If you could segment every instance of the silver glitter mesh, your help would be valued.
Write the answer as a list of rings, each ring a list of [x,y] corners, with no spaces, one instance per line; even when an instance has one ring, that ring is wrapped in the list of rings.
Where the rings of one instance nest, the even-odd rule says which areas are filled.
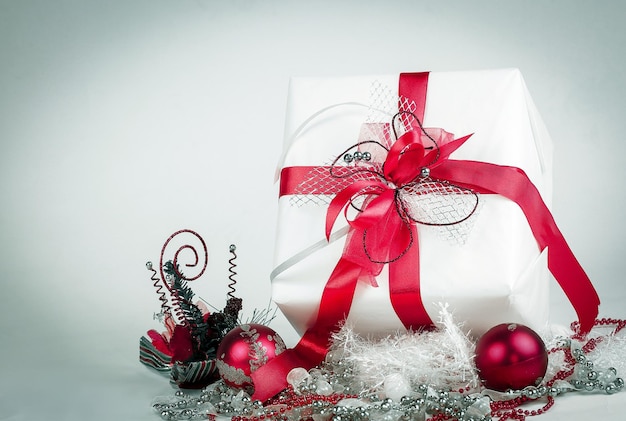
[[[329,171],[332,162],[324,167],[317,167],[310,171],[305,180],[295,188],[295,194],[290,196],[290,205],[300,207],[306,205],[328,205],[336,193],[353,184],[354,182],[362,180],[380,180],[376,175],[370,172],[360,171],[353,171],[357,168],[367,166],[375,170],[380,170],[380,164],[373,163],[369,164],[365,163],[349,164],[340,159],[334,164],[333,174],[340,175],[340,177],[332,177]],[[325,192],[330,191],[335,192],[332,194],[321,194],[318,192]]]
[[[335,161],[335,167],[340,170],[344,167],[356,169],[365,166],[370,166],[374,170],[380,171],[381,163],[386,155],[387,150],[377,151],[368,146],[367,150],[372,153],[372,162],[361,161],[348,163],[337,157],[333,157],[325,162],[322,166],[313,169],[301,184],[297,186],[294,193],[290,198],[290,205],[300,207],[306,205],[314,205],[323,206],[329,204],[334,195],[320,194],[318,192],[331,190],[337,192],[359,180],[380,180],[375,175],[365,172],[355,172],[351,176],[343,178],[331,177],[328,169]],[[388,149],[394,140],[389,125],[391,119],[398,109],[398,98],[389,87],[376,80],[370,86],[369,100],[370,102],[365,122],[360,129],[359,142],[375,140]],[[363,151],[366,147],[357,145],[353,151],[347,152]],[[413,103],[413,111],[416,105]],[[409,101],[406,106],[410,106]]]
[[[402,113],[395,122],[395,131],[399,137],[412,127],[419,127],[413,115],[408,113],[415,113],[417,106],[414,101],[402,96],[398,97],[388,86],[382,84],[378,81],[374,81],[371,86],[370,91],[370,107],[367,119],[367,123],[390,123],[394,115],[400,111],[406,111],[407,113]],[[375,138],[381,141],[386,140],[385,146],[390,147],[394,140],[389,124],[380,125],[381,129]]]
[[[465,243],[482,204],[477,193],[443,182],[430,180],[418,184],[402,187],[399,195],[405,209],[411,219],[421,224],[430,226],[437,231],[438,236],[447,241],[461,245]]]
[[[388,86],[382,84],[378,81],[374,81],[370,87],[370,107],[367,114],[366,123],[381,123],[379,124],[370,124],[370,133],[371,138],[382,142],[388,149],[391,145],[392,135],[388,124],[384,124],[390,122],[393,115],[397,113],[398,108],[397,97]]]

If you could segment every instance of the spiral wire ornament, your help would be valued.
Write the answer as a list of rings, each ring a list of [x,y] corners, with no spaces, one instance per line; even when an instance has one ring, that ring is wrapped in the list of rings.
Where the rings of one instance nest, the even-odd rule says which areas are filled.
[[[200,260],[200,256],[197,249],[193,245],[186,243],[176,249],[172,261],[173,269],[179,278],[186,281],[192,281],[198,279],[205,271],[208,265],[208,250],[205,241],[199,234],[192,230],[188,229],[182,229],[174,233],[167,239],[162,248],[160,259],[160,270],[162,279],[164,280],[164,284],[170,292],[172,301],[174,308],[173,313],[178,321],[183,325],[188,327],[189,323],[186,319],[180,304],[182,300],[179,293],[174,289],[170,282],[171,276],[164,273],[164,260],[167,248],[171,241],[176,237],[180,238],[181,235],[190,234],[197,239],[202,247],[203,256],[203,265],[199,266]],[[179,254],[185,250],[192,251],[194,262],[185,264],[187,268],[200,268],[198,272],[195,276],[187,276],[180,272],[178,268],[178,264]]]
[[[161,303],[161,310],[164,315],[171,313],[171,308],[168,303],[167,293],[164,289],[164,285],[167,286],[163,280],[158,276],[157,271],[153,268],[153,264],[150,260],[146,263],[146,267],[151,273],[152,271],[151,280],[153,281],[153,285],[156,290],[158,297],[158,299]]]
[[[177,236],[187,233],[198,239],[202,247],[204,261],[198,274],[194,276],[185,276],[178,271],[178,255],[184,250],[190,250],[193,254],[195,261],[192,263],[185,264],[186,267],[191,268],[197,267],[199,263],[199,256],[198,252],[194,246],[190,244],[185,244],[179,247],[174,254],[173,262],[173,266],[178,276],[187,281],[192,281],[197,279],[203,274],[207,267],[208,263],[208,250],[205,242],[201,236],[193,230],[187,229],[183,229],[174,233],[167,239],[162,248],[160,260],[160,266],[161,276],[165,279],[163,268],[165,252],[168,245]]]
[[[230,298],[235,298],[234,294],[236,291],[235,284],[236,286],[237,280],[234,278],[238,275],[235,269],[238,265],[234,262],[237,257],[235,244],[230,244],[229,250],[232,256],[228,261],[230,265],[228,271],[231,273],[228,277],[231,282],[227,285],[230,291],[226,294]]]

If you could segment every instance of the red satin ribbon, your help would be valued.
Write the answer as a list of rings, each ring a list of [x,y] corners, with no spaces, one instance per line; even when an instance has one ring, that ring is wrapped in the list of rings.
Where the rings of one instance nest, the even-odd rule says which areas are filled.
[[[537,189],[522,169],[515,167],[502,166],[483,162],[460,160],[448,160],[444,163],[431,171],[431,177],[452,180],[456,184],[471,189],[475,187],[488,192],[502,195],[518,204],[527,218],[530,227],[541,251],[548,247],[548,268],[570,301],[577,314],[582,331],[586,333],[590,331],[598,314],[599,298],[589,278],[569,247],[563,235],[558,228],[554,219]]]
[[[348,187],[345,191],[318,191],[313,194],[337,194],[329,209],[327,221],[327,236],[332,228],[332,223],[348,200],[364,188],[369,188],[368,193],[377,195],[361,215],[352,221],[344,252],[324,288],[316,321],[305,333],[294,349],[286,351],[252,374],[255,390],[253,399],[267,400],[287,386],[286,376],[293,367],[311,368],[323,360],[326,354],[331,334],[349,312],[358,279],[372,280],[382,270],[383,264],[373,262],[372,256],[365,253],[364,245],[372,248],[372,254],[393,260],[389,265],[390,298],[397,315],[407,328],[432,325],[431,321],[422,304],[419,283],[419,247],[416,227],[402,219],[393,203],[393,192],[384,183]],[[524,213],[541,250],[548,248],[548,267],[570,300],[577,313],[583,332],[590,331],[598,311],[599,299],[592,284],[570,249],[536,188],[521,169],[474,161],[448,160],[447,156],[467,140],[468,136],[442,145],[439,151],[440,157],[430,168],[432,178],[450,181],[455,184],[478,192],[499,194],[517,203]],[[401,183],[413,179],[419,166],[403,165],[399,160],[411,157],[405,150],[401,158],[399,153],[405,146],[414,142],[409,136],[399,138],[397,148],[392,147],[385,163],[385,178]],[[400,96],[414,100],[417,106],[416,115],[423,122],[428,73],[400,74]],[[294,194],[296,188],[309,173],[312,167],[287,167],[281,171],[280,195]],[[428,154],[418,151],[414,156],[423,157],[422,162],[428,162]],[[412,239],[413,245],[405,247]]]

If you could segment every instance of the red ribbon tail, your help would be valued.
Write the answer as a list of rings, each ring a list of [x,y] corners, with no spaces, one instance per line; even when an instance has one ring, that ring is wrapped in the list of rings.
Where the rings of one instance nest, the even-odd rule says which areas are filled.
[[[322,294],[319,311],[314,325],[307,330],[295,348],[285,351],[258,369],[251,375],[255,389],[252,398],[264,401],[272,397],[287,387],[287,375],[293,368],[300,367],[308,370],[321,362],[327,353],[332,333],[338,328],[338,324],[346,318],[349,312],[357,283],[362,274],[363,270],[361,266],[342,257],[337,264],[326,285]]]
[[[422,300],[420,281],[420,271],[418,230],[414,225],[410,225],[409,229],[411,230],[413,238],[413,244],[401,258],[396,261],[389,264],[389,278],[390,300],[395,312],[407,330],[433,326],[433,323],[424,306]]]
[[[447,160],[444,164],[432,170],[431,176],[451,180],[457,184],[473,189],[499,194],[517,203],[525,215],[540,250],[548,249],[548,267],[575,309],[580,323],[582,333],[589,333],[598,314],[599,298],[590,280],[568,245],[563,235],[558,228],[550,211],[541,197],[540,193],[523,170],[515,167],[502,166],[483,162]]]
[[[293,368],[302,367],[308,370],[316,365],[298,352],[297,347],[294,349],[287,349],[278,356],[271,360],[266,364],[250,374],[254,385],[253,400],[259,400],[264,402],[276,395],[288,386],[286,378],[288,374]]]
[[[588,333],[594,326],[595,320],[598,314],[598,308],[600,304],[600,300],[594,287],[584,270],[576,258],[557,227],[554,225],[557,235],[548,246],[548,268],[563,290],[568,298],[577,314],[580,325],[581,333]]]

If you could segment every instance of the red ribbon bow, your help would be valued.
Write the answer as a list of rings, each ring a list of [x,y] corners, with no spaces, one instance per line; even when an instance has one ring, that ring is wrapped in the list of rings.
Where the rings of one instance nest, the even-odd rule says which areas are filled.
[[[432,181],[429,176],[431,169],[441,165],[451,153],[463,144],[471,135],[452,141],[452,135],[440,129],[423,129],[419,120],[414,114],[408,112],[416,124],[397,139],[389,150],[377,141],[371,140],[354,145],[367,152],[355,152],[359,157],[380,155],[366,150],[373,148],[383,148],[387,155],[382,167],[367,160],[356,160],[354,167],[339,167],[340,171],[336,169],[338,158],[330,169],[331,178],[353,178],[352,183],[338,192],[329,205],[326,221],[326,238],[330,239],[332,228],[342,210],[353,232],[362,235],[362,245],[366,259],[359,258],[363,254],[353,247],[360,247],[359,242],[354,240],[344,252],[344,256],[359,264],[373,275],[377,275],[382,268],[382,264],[394,262],[403,256],[412,246],[415,240],[411,226],[413,222],[433,225],[447,225],[462,222],[474,213],[478,203],[477,196],[472,210],[464,217],[451,222],[427,222],[413,215],[404,199],[408,195],[425,194],[430,192],[429,185],[441,183]],[[350,208],[360,210],[352,221],[347,215]],[[354,205],[358,198],[365,198],[362,205]],[[348,153],[351,148],[343,153],[352,161],[352,155]],[[396,253],[391,252],[392,248],[397,249]]]

